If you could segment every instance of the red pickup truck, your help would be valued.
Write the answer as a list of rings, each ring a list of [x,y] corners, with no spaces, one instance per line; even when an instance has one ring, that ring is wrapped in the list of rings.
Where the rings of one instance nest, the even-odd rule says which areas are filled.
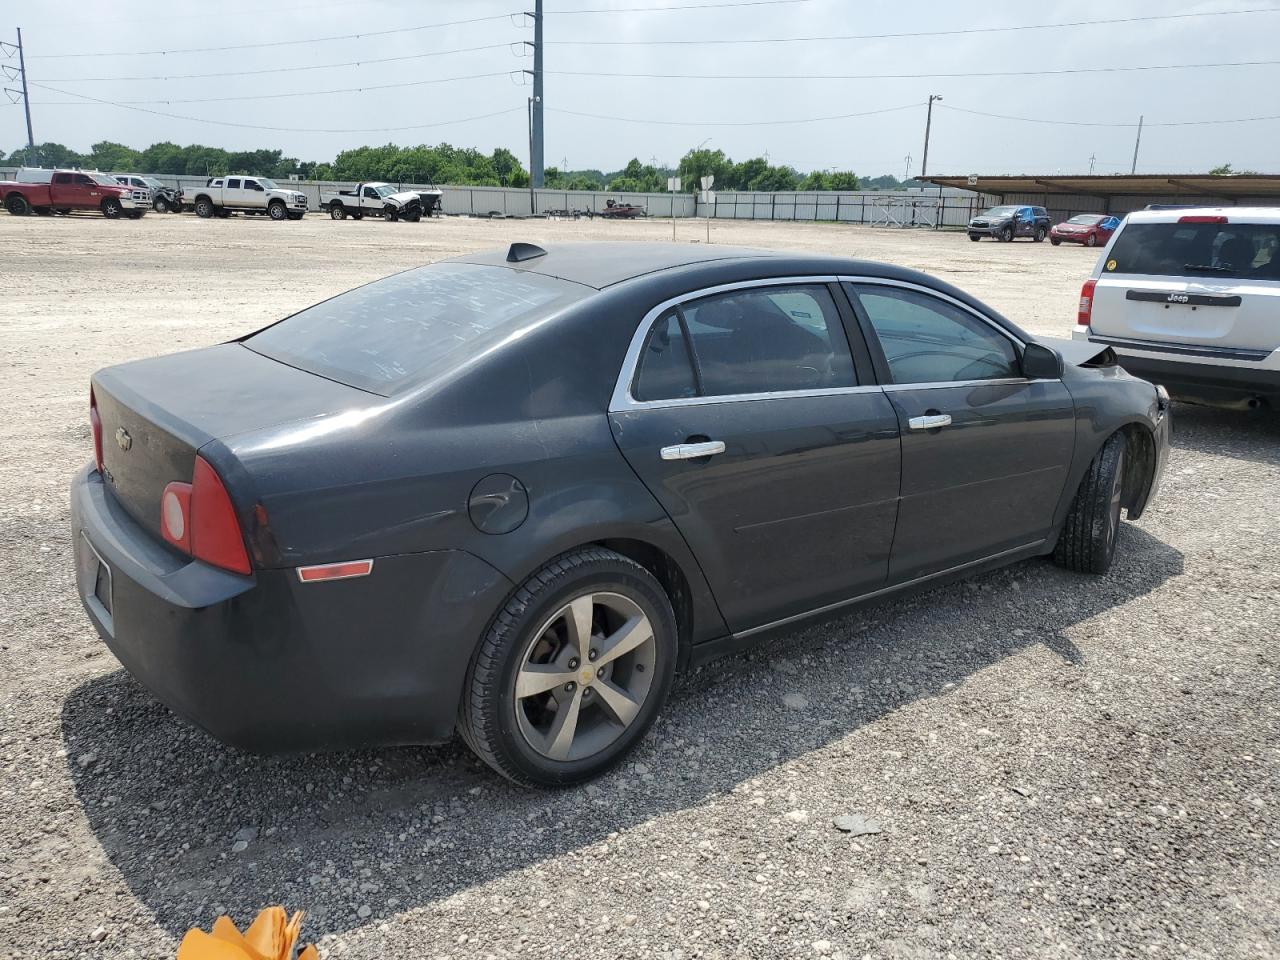
[[[122,185],[112,177],[97,172],[67,171],[53,171],[48,182],[24,182],[6,181],[0,182],[0,197],[9,213],[18,217],[34,212],[45,216],[54,212],[65,214],[75,210],[99,210],[105,217],[114,219],[123,216],[138,219],[151,207],[150,191]]]

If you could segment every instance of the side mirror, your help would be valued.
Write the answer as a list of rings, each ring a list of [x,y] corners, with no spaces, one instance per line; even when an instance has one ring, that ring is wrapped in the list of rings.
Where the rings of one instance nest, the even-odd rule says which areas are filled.
[[[1035,342],[1031,342],[1026,345],[1022,357],[1022,371],[1024,376],[1029,379],[1060,379],[1063,372],[1063,359],[1055,350]]]

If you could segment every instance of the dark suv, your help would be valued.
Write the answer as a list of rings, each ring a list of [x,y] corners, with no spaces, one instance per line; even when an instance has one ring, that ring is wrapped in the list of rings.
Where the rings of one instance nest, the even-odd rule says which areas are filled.
[[[1037,242],[1043,241],[1050,231],[1051,221],[1045,208],[1036,206],[1001,205],[990,209],[971,220],[967,228],[969,239],[976,242],[984,236],[1007,242],[1019,237],[1028,237]]]

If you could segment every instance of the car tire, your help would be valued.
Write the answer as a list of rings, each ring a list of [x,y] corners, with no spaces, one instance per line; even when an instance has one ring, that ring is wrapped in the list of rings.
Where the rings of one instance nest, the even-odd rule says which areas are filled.
[[[123,211],[122,205],[118,199],[112,197],[108,197],[101,202],[101,211],[104,217],[108,219],[116,219],[120,217]]]
[[[980,236],[975,234],[969,234],[969,240],[973,242],[977,242],[980,240]]]
[[[1095,247],[1098,243],[1096,234],[1091,233],[1086,237],[1085,242],[1086,247]]]
[[[344,220],[347,215],[345,208],[341,203],[336,202],[330,205],[330,217],[334,220]]]
[[[1040,227],[1035,230],[1033,237],[1033,242],[1040,243],[1045,239],[1046,233],[1044,227]]]
[[[412,210],[403,215],[403,219],[411,223],[416,223],[420,221],[422,215],[420,211]]]
[[[154,212],[162,214],[169,212],[169,203],[162,197],[158,197],[153,200],[152,208]]]
[[[389,205],[384,206],[383,213],[384,220],[388,222],[394,222],[398,220],[398,212],[396,208],[388,204]]]
[[[14,216],[25,216],[30,214],[32,209],[26,198],[20,194],[14,193],[5,199],[5,206],[8,212]]]
[[[359,221],[363,219],[363,212],[360,210],[355,210],[351,212],[352,219]]]
[[[467,674],[459,708],[458,729],[471,749],[493,769],[515,782],[528,786],[565,787],[596,777],[618,763],[646,733],[664,703],[671,687],[678,650],[676,621],[669,598],[650,571],[622,555],[603,548],[589,547],[561,555],[524,581],[495,616],[475,652]],[[609,641],[626,648],[616,656],[609,656]]]
[[[270,219],[277,221],[283,221],[287,219],[288,215],[288,211],[284,202],[279,200],[274,200],[269,203],[267,210]]]
[[[1114,433],[1104,444],[1089,466],[1073,500],[1054,551],[1054,561],[1067,569],[1082,573],[1104,574],[1113,561],[1119,529],[1127,439],[1122,433]]]
[[[1012,227],[1007,226],[1001,230],[998,235],[998,239],[1002,242],[1012,242],[1014,239],[1014,232]]]
[[[1059,246],[1062,242],[1059,238],[1051,238],[1050,242],[1054,246]]]
[[[194,211],[199,218],[207,219],[213,217],[215,212],[215,208],[211,201],[206,198],[199,198],[194,205]]]

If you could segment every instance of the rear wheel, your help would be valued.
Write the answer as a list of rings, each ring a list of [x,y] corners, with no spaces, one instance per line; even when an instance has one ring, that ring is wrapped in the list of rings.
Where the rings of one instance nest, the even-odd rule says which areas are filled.
[[[1037,227],[1033,236],[1033,242],[1040,243],[1045,239],[1046,233],[1045,229],[1042,227]]]
[[[194,205],[194,209],[197,216],[201,218],[211,218],[215,212],[215,207],[209,199],[205,198],[199,198]]]
[[[339,202],[333,202],[330,207],[330,215],[332,220],[342,220],[346,218],[346,211],[344,206]]]
[[[279,200],[274,200],[269,203],[267,210],[269,216],[272,220],[281,221],[287,219],[288,213],[285,203]]]
[[[1085,245],[1089,247],[1095,247],[1098,243],[1096,234],[1092,234],[1092,233],[1087,236],[1085,241]]]
[[[27,216],[31,211],[31,206],[23,195],[15,193],[5,199],[5,207],[11,215],[18,216]]]
[[[597,776],[621,760],[649,728],[667,696],[673,678],[678,638],[671,604],[661,586],[647,570],[615,552],[592,546],[560,557],[526,580],[499,612],[481,642],[469,670],[460,706],[459,728],[465,740],[484,761],[508,778],[527,785],[566,786]]]
[[[1058,238],[1054,237],[1056,238],[1051,238],[1050,242],[1054,246],[1060,245],[1062,241]]]
[[[1090,464],[1073,500],[1054,552],[1054,560],[1060,565],[1077,572],[1101,574],[1107,571],[1113,559],[1119,532],[1126,448],[1126,437],[1117,432],[1109,438]]]
[[[115,219],[120,217],[123,211],[123,207],[120,201],[112,196],[102,200],[101,211],[104,217],[110,219]]]

